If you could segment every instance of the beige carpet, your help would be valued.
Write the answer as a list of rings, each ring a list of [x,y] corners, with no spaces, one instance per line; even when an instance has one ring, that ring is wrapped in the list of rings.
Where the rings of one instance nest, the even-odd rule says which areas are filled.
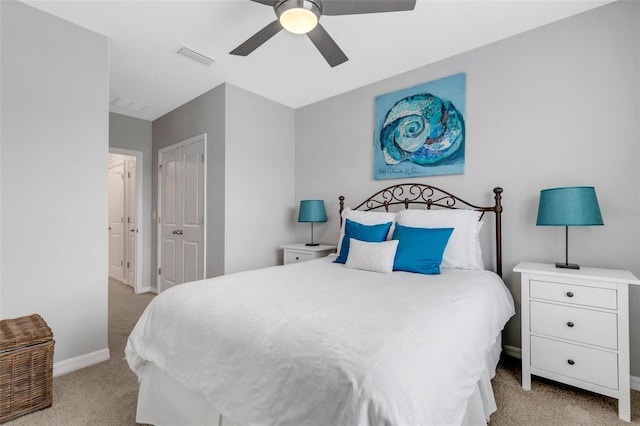
[[[131,288],[114,280],[109,281],[109,341],[111,360],[54,379],[54,399],[52,407],[19,418],[4,424],[8,426],[55,425],[67,426],[82,425],[103,426],[116,425],[136,425],[135,416],[137,392],[137,378],[129,369],[124,358],[124,349],[128,335],[140,315],[153,296],[152,294],[134,295]],[[617,400],[548,381],[534,378],[531,392],[524,392],[520,385],[520,366],[518,360],[507,357],[500,363],[493,385],[499,410],[491,416],[490,426],[560,425],[564,426],[583,425],[629,425],[617,418]],[[640,392],[632,391],[632,424],[640,424]]]
[[[115,280],[109,279],[109,345],[111,360],[58,377],[54,378],[52,407],[18,418],[4,424],[8,426],[55,425],[65,426],[82,425],[102,426],[117,425],[136,425],[135,416],[137,397],[137,377],[128,367],[124,354],[126,340],[135,323],[154,295],[150,293],[135,295],[130,287]]]
[[[504,357],[499,366],[495,377],[492,381],[498,409],[491,417],[490,426],[503,425],[556,425],[560,426],[597,425],[626,425],[630,424],[619,419],[617,414],[618,400],[540,378],[532,378],[532,391],[524,391],[521,386],[521,375],[520,360],[508,357]],[[631,424],[636,424],[640,424],[640,392],[631,390]]]

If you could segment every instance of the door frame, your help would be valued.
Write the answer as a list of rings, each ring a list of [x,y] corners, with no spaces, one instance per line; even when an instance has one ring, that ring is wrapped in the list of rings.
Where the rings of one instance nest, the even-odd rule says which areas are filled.
[[[158,215],[156,219],[156,236],[157,248],[156,273],[156,290],[158,294],[162,292],[161,283],[161,274],[157,272],[160,270],[162,263],[162,229],[160,215],[162,211],[162,197],[163,191],[160,167],[162,163],[162,155],[167,152],[183,147],[202,140],[204,145],[204,175],[203,190],[204,194],[203,198],[203,220],[203,251],[204,255],[203,270],[203,278],[207,277],[207,221],[207,134],[203,133],[165,147],[158,150],[158,158],[157,181],[158,185],[157,200],[157,209]]]
[[[144,264],[144,257],[142,253],[143,248],[142,243],[145,237],[144,233],[143,210],[144,212],[143,198],[143,183],[144,178],[143,171],[143,152],[134,150],[111,147],[109,147],[109,153],[131,156],[136,158],[136,177],[137,181],[136,196],[136,222],[138,226],[138,234],[136,240],[135,256],[136,262],[136,276],[134,290],[136,294],[150,290],[147,285],[145,289],[142,284],[142,274],[143,268],[148,268],[149,266]]]

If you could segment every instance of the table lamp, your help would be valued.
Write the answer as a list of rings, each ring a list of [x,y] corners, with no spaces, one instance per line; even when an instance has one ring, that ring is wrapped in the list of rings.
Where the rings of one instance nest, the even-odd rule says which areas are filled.
[[[311,222],[311,243],[306,243],[307,246],[318,246],[319,244],[313,242],[313,224],[316,222],[327,222],[327,217],[323,200],[302,200],[300,203],[298,222]]]
[[[538,209],[537,221],[536,225],[541,226],[565,226],[565,263],[558,262],[554,265],[558,268],[579,269],[579,265],[568,263],[568,226],[586,226],[603,225],[603,221],[599,207],[594,187],[580,186],[582,187],[566,187],[546,189],[541,191]]]

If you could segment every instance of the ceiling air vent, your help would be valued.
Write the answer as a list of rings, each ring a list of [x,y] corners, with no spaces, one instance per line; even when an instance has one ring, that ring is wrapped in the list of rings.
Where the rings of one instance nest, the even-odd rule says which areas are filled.
[[[214,62],[215,60],[201,53],[189,48],[185,46],[183,46],[176,52],[188,58],[208,66]]]
[[[117,97],[109,103],[113,106],[124,109],[132,110],[138,112],[150,106],[148,104],[132,100],[127,98],[121,97]]]

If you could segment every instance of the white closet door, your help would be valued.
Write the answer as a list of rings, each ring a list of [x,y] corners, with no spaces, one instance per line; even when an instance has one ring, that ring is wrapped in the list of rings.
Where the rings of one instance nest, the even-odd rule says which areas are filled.
[[[189,282],[204,278],[204,148],[204,140],[186,146],[181,149],[182,175],[182,189],[183,195],[180,233],[183,255],[183,271],[182,282]]]
[[[160,267],[159,280],[159,292],[179,284],[204,278],[204,205],[205,166],[204,159],[204,138],[198,138],[160,153],[160,230],[159,263]]]
[[[137,166],[135,157],[132,157],[127,160],[126,169],[126,174],[127,214],[127,232],[126,230],[127,245],[126,268],[127,266],[126,283],[135,289],[137,261],[136,256],[136,246],[138,233],[137,220]]]
[[[119,164],[109,168],[108,182],[109,192],[109,210],[108,215],[109,225],[109,276],[120,281],[124,280],[124,231],[125,227],[124,220],[124,164]]]
[[[181,165],[179,160],[180,148],[162,154],[161,169],[160,175],[162,188],[160,214],[161,224],[161,237],[160,241],[161,261],[160,287],[162,291],[182,282],[182,250],[178,247],[179,243],[177,234],[181,220],[180,216],[182,204],[180,186]]]

